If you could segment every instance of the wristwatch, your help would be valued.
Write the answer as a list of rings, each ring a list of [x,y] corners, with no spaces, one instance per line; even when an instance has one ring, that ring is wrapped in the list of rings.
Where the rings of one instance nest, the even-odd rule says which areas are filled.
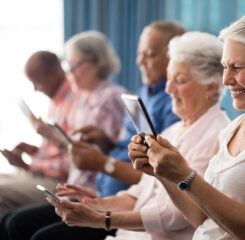
[[[183,190],[188,190],[191,182],[192,182],[197,173],[197,172],[196,170],[192,170],[192,171],[188,177],[182,181],[181,180],[178,184],[178,187],[179,189],[185,191]]]
[[[110,175],[114,172],[115,168],[115,165],[116,159],[112,158],[109,158],[107,162],[105,163],[104,168],[105,173],[109,174]]]

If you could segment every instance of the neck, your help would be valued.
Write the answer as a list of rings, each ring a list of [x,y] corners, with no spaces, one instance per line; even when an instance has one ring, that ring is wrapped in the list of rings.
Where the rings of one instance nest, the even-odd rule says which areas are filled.
[[[215,104],[215,102],[211,102],[211,100],[209,103],[204,106],[206,107],[203,107],[200,111],[199,110],[196,114],[184,117],[185,118],[182,118],[183,123],[183,127],[184,129],[189,127],[203,115]]]
[[[66,79],[64,74],[63,76],[61,76],[57,82],[57,84],[55,88],[55,89],[51,95],[51,96],[48,97],[53,98],[56,94],[58,90],[64,82]]]
[[[88,79],[87,78],[87,82],[88,84],[82,89],[85,91],[89,93],[90,94],[92,94],[96,89],[101,81],[103,81],[103,80],[96,77],[92,77]]]

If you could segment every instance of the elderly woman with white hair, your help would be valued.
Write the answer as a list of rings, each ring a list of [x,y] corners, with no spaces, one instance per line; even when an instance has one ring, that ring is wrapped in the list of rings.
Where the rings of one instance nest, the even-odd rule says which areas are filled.
[[[149,146],[147,156],[156,176],[162,183],[176,205],[182,212],[188,220],[196,229],[193,239],[217,239],[222,240],[241,239],[245,239],[245,170],[245,140],[244,136],[245,128],[245,115],[243,114],[231,122],[221,133],[219,137],[219,141],[220,151],[210,161],[210,163],[203,179],[194,169],[189,163],[188,157],[182,154],[165,139],[158,136],[156,140],[148,136],[146,141]],[[245,111],[245,17],[243,17],[234,23],[229,27],[221,31],[220,38],[224,40],[224,45],[223,54],[221,62],[224,68],[223,79],[223,83],[230,88],[234,108]],[[176,183],[182,189],[187,191],[176,191]]]
[[[162,135],[170,140],[189,161],[190,165],[204,175],[209,159],[218,151],[218,133],[230,122],[217,103],[222,90],[222,66],[220,62],[222,54],[222,45],[215,36],[209,34],[197,32],[190,32],[170,40],[169,49],[170,62],[168,68],[168,77],[166,90],[172,97],[172,111],[181,118],[181,122],[176,123],[164,131]],[[191,239],[195,229],[186,221],[181,212],[177,210],[159,181],[154,177],[144,174],[139,183],[132,186],[129,190],[121,192],[116,196],[100,198],[86,189],[73,185],[67,185],[65,191],[67,195],[75,197],[82,202],[74,203],[64,200],[59,204],[48,198],[51,203],[56,207],[56,211],[69,226],[86,226],[109,229],[114,228],[119,228],[115,239],[181,239]],[[148,165],[147,146],[140,144],[141,136],[134,136],[135,141],[129,145],[131,159],[135,162],[135,167],[138,168],[153,176],[152,168]],[[105,239],[114,239],[110,236]],[[95,210],[101,210],[106,212],[99,212]]]

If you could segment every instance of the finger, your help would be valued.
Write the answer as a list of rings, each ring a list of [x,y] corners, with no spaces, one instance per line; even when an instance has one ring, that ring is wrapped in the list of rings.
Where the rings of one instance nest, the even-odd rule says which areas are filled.
[[[134,169],[139,170],[141,170],[144,165],[149,163],[149,159],[147,158],[136,158],[133,164],[134,168]]]
[[[142,158],[147,157],[147,152],[141,152],[132,150],[131,149],[128,153],[129,158],[134,162],[136,158]]]
[[[66,187],[74,190],[81,193],[85,194],[89,197],[94,198],[98,197],[97,196],[93,190],[91,189],[80,186],[73,184],[65,184]]]
[[[53,199],[49,197],[46,197],[47,201],[56,208],[59,208],[59,203],[56,203],[58,202]]]
[[[162,146],[171,150],[177,150],[177,148],[172,145],[168,140],[164,138],[160,135],[157,135],[157,142]]]
[[[148,149],[146,145],[145,147],[145,145],[132,142],[132,143],[129,144],[128,149],[130,150],[134,150],[143,152],[147,152],[147,148]]]
[[[67,190],[67,187],[61,184],[57,184],[56,189],[59,190]]]
[[[147,144],[151,150],[156,151],[160,151],[162,147],[157,141],[157,140],[153,138],[149,135],[148,134],[145,138]],[[149,152],[149,149],[148,150]]]
[[[62,208],[73,209],[75,208],[76,203],[74,203],[70,201],[63,199],[60,201],[60,205]]]
[[[84,134],[88,133],[93,130],[94,130],[94,126],[92,125],[87,125],[87,126],[80,128],[74,131],[72,134],[83,133]]]
[[[90,144],[83,141],[77,141],[73,143],[72,146],[72,151],[75,150],[81,151],[82,150],[85,148],[87,148],[91,146]]]
[[[136,135],[132,137],[131,140],[132,142],[137,143],[142,143],[142,139],[141,136],[137,135]]]
[[[56,195],[60,197],[69,196],[71,197],[72,195],[74,197],[78,194],[73,190],[62,190],[56,193]]]

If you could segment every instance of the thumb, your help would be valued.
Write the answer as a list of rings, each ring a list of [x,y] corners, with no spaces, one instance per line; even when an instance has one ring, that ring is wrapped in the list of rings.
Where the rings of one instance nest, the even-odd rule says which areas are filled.
[[[170,150],[174,150],[175,151],[177,150],[167,139],[162,137],[162,136],[158,134],[157,137],[157,142],[162,146]]]
[[[60,202],[61,207],[69,209],[74,209],[75,207],[75,203],[72,202],[64,199],[63,198]]]

